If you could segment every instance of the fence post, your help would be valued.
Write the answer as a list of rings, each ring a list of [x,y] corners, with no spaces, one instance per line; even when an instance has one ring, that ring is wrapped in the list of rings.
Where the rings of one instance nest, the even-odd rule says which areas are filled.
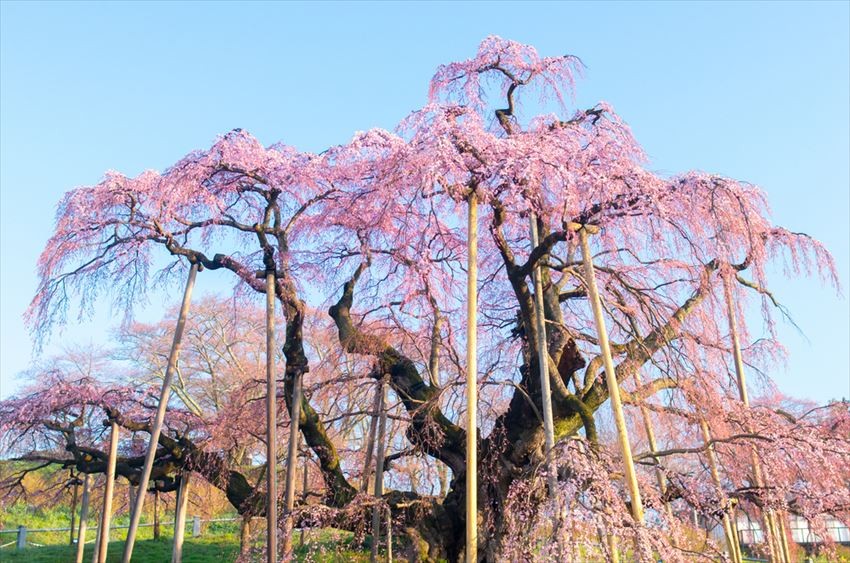
[[[25,526],[21,525],[18,527],[16,547],[19,550],[23,550],[26,546],[26,540],[27,530]]]
[[[200,516],[194,516],[193,519],[193,537],[197,537],[201,536],[201,520]]]

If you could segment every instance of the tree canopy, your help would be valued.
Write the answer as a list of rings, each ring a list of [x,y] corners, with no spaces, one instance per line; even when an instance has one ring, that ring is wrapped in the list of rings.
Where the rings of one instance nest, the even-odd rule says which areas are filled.
[[[244,130],[229,131],[206,150],[193,151],[162,172],[147,171],[132,179],[111,170],[99,184],[71,190],[59,205],[55,230],[38,262],[40,284],[27,314],[35,338],[44,339],[79,297],[82,308],[93,307],[104,292],[127,310],[159,279],[178,275],[192,262],[207,270],[229,270],[243,294],[267,291],[256,270],[277,271],[276,296],[284,313],[284,389],[277,399],[289,405],[295,375],[306,375],[300,432],[322,471],[321,499],[311,499],[303,513],[355,528],[357,509],[368,503],[357,484],[362,466],[363,416],[371,412],[370,380],[387,380],[391,390],[387,406],[395,427],[388,456],[421,477],[391,477],[394,488],[384,496],[417,557],[459,559],[464,535],[464,386],[466,225],[460,218],[472,192],[481,204],[479,366],[480,552],[486,560],[556,557],[547,539],[560,532],[574,549],[600,550],[598,535],[616,535],[672,560],[697,558],[685,536],[692,509],[711,520],[729,509],[728,496],[755,513],[768,507],[813,518],[849,515],[850,417],[846,404],[808,405],[779,396],[771,387],[748,408],[738,400],[727,314],[727,292],[739,325],[748,369],[768,373],[783,348],[772,337],[754,341],[747,324],[758,317],[771,329],[776,313],[785,314],[768,280],[769,264],[780,264],[788,274],[811,273],[838,287],[831,256],[816,240],[772,224],[764,191],[750,183],[694,170],[670,177],[654,172],[624,120],[605,102],[584,110],[570,107],[581,61],[573,56],[542,57],[532,46],[488,36],[472,59],[438,67],[430,85],[428,104],[407,116],[394,132],[372,129],[316,155],[279,143],[266,147]],[[226,337],[181,364],[193,370],[227,368],[234,378],[218,397],[187,390],[160,440],[155,486],[167,487],[174,471],[187,466],[222,488],[239,512],[263,513],[265,501],[245,475],[231,449],[260,439],[249,427],[262,421],[256,381],[238,368]],[[143,390],[44,373],[34,387],[0,406],[1,439],[24,459],[36,459],[49,447],[66,452],[49,458],[86,472],[103,471],[103,443],[76,420],[96,410],[133,432],[145,433],[151,411]],[[633,408],[642,494],[653,516],[641,527],[630,518],[615,449],[608,444],[598,410],[609,400],[574,228],[575,224],[599,227],[591,243],[624,400],[655,427],[660,449],[649,451]],[[555,504],[547,502],[534,294],[531,273],[541,268],[546,345],[557,445],[558,493]],[[711,444],[722,461],[722,491],[711,482],[702,461]],[[747,452],[755,444],[771,485],[755,487]],[[142,455],[128,450],[118,473],[133,482]],[[438,480],[445,467],[451,478],[438,494],[421,484]],[[527,225],[535,216],[541,240],[532,248]],[[700,421],[707,421],[714,439],[707,445],[699,435]],[[652,480],[656,469],[663,473],[667,488]],[[550,524],[565,512],[558,531]],[[556,114],[536,111],[552,104]]]

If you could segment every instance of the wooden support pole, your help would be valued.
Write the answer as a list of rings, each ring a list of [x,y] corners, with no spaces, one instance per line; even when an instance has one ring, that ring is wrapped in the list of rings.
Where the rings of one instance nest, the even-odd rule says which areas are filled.
[[[586,282],[594,316],[606,377],[607,384],[622,454],[624,465],[626,483],[630,493],[632,515],[637,522],[643,523],[644,519],[643,508],[630,446],[626,424],[619,392],[619,388],[605,324],[601,302],[595,278],[595,274],[587,236],[588,228],[582,226],[578,231],[582,250]]]
[[[100,523],[102,517],[97,517],[96,519],[98,523],[96,531],[95,538],[93,546],[92,563],[99,563],[99,557],[100,541],[102,530],[102,526]]]
[[[610,559],[611,563],[618,563],[620,558],[619,557],[619,552],[617,540],[616,536],[612,534],[608,534],[606,539],[608,544],[608,556]]]
[[[132,483],[128,483],[128,487],[127,491],[128,495],[128,506],[130,507],[134,506],[137,500],[138,493],[139,489],[136,487],[134,487]]]
[[[70,514],[71,520],[69,534],[69,545],[74,545],[74,535],[76,527],[76,511],[78,502],[79,490],[79,480],[72,468],[70,475],[73,482],[73,489],[72,504]]]
[[[383,481],[384,461],[386,449],[386,400],[387,386],[386,382],[381,382],[381,409],[379,418],[375,465],[376,465],[374,485],[374,493],[376,504],[373,509],[372,526],[372,542],[370,559],[371,563],[377,563],[378,559],[378,549],[380,541],[380,531],[381,509],[378,503],[383,495]]]
[[[549,359],[545,320],[543,288],[541,273],[539,266],[535,265],[532,275],[534,283],[536,342],[543,414],[547,472],[550,496],[553,501],[557,498],[557,475],[553,457],[554,439],[554,429],[549,372]],[[530,215],[530,228],[532,249],[536,248],[539,242],[537,220],[535,214]]]
[[[605,556],[607,561],[615,563],[619,562],[619,554],[617,544],[617,538],[615,534],[610,533],[602,526],[598,526],[596,531],[599,539],[600,552]],[[579,452],[583,457],[587,452],[582,441],[577,442]],[[612,515],[610,506],[603,505],[602,510],[608,516]],[[606,547],[603,548],[603,543]]]
[[[429,356],[428,368],[429,378],[429,384],[433,387],[438,388],[440,384],[439,372],[440,368],[439,346],[441,341],[441,328],[443,320],[440,312],[435,303],[433,307],[435,318],[432,328],[431,343],[431,348]]]
[[[735,540],[735,545],[737,549],[737,555],[739,561],[743,562],[743,553],[741,547],[741,536],[740,531],[738,527],[738,518],[736,510],[733,505],[730,511],[730,521]]]
[[[76,550],[75,563],[82,563],[86,536],[87,522],[89,514],[90,492],[91,476],[85,472],[83,479],[83,487],[81,503],[79,526],[77,537],[77,545]]]
[[[247,514],[242,516],[240,530],[240,554],[247,554],[251,549],[251,516]]]
[[[565,513],[558,504],[557,469],[554,458],[554,428],[549,370],[550,357],[548,351],[542,275],[541,269],[537,263],[532,271],[534,290],[535,305],[534,309],[537,355],[544,428],[544,439],[547,480],[550,498],[556,515],[554,533],[560,559],[565,559],[567,555],[564,546],[562,530]],[[529,219],[532,250],[536,248],[539,243],[539,235],[536,215],[532,213]]]
[[[766,531],[766,538],[769,550],[773,555],[772,561],[776,561],[780,563],[789,563],[784,556],[778,529],[779,529],[776,513],[771,509],[764,509],[764,519]],[[754,458],[757,454],[753,453]],[[764,482],[762,478],[761,482]]]
[[[199,267],[198,263],[192,263],[185,287],[183,297],[161,390],[156,414],[152,425],[149,444],[138,485],[139,492],[131,514],[130,522],[122,558],[122,563],[130,563],[137,533],[141,518],[143,506],[163,424],[165,415],[171,392],[171,386],[173,375],[176,370],[182,338],[190,305],[192,292]]]
[[[727,275],[722,276],[730,335],[732,342],[732,349],[740,400],[749,409],[748,392],[738,329],[737,318],[732,291],[731,281]],[[764,510],[764,525],[765,537],[771,560],[781,563],[790,563],[783,550],[780,538],[778,538],[775,514],[773,510],[768,508]],[[759,489],[764,489],[764,480],[760,461],[754,445],[750,450],[754,484]],[[752,429],[748,427],[746,430],[751,433]]]
[[[266,474],[267,482],[267,504],[266,509],[267,531],[267,563],[273,563],[277,562],[278,544],[278,509],[276,430],[277,422],[276,371],[275,364],[276,351],[275,336],[275,314],[276,280],[274,272],[268,271],[265,276],[266,282],[266,376],[267,446],[266,450],[267,466]]]
[[[374,456],[375,433],[379,416],[382,406],[382,382],[377,382],[374,393],[372,414],[371,414],[368,434],[364,450],[364,466],[361,478],[361,484],[360,488],[361,492],[368,492],[368,487],[371,474],[371,463]]]
[[[303,459],[302,482],[302,502],[306,507],[308,496],[308,453],[306,450]],[[300,528],[300,536],[299,543],[300,547],[303,547],[305,543],[305,527],[303,524]]]
[[[662,498],[665,511],[671,523],[675,518],[670,502],[664,498],[667,490],[667,480],[658,458],[653,456],[656,478],[658,485],[660,494]],[[648,408],[640,401],[639,408],[647,437],[651,453],[654,454],[659,451],[650,412]],[[642,379],[637,369],[634,374],[635,385],[639,388],[642,384]],[[676,546],[675,538],[671,535],[671,545]]]
[[[178,487],[175,510],[175,516],[174,531],[172,551],[172,563],[181,563],[182,559],[182,554],[185,532],[189,490],[190,473],[183,471],[180,476],[180,481]]]
[[[387,563],[392,563],[393,559],[393,547],[392,543],[393,541],[392,518],[392,511],[390,506],[387,506],[386,538],[387,548]]]
[[[161,531],[159,515],[159,509],[160,491],[155,489],[154,496],[154,511],[153,534],[153,538],[158,540],[160,537]]]
[[[788,538],[787,528],[785,523],[788,518],[787,512],[777,514],[778,530],[785,559],[789,562],[791,561],[791,553]]]
[[[112,511],[112,507],[117,459],[117,451],[119,436],[119,428],[116,422],[110,421],[111,432],[109,456],[107,465],[106,482],[104,492],[103,507],[101,517],[101,531],[99,539],[98,556],[98,563],[105,563],[110,537],[110,531]]]
[[[293,383],[292,407],[290,413],[290,428],[286,472],[285,495],[285,512],[283,536],[285,556],[288,560],[292,558],[292,535],[294,523],[293,518],[295,491],[295,478],[297,470],[297,462],[299,438],[299,425],[301,413],[302,391],[302,376],[300,371],[296,371]]]
[[[740,563],[739,552],[739,548],[732,524],[730,520],[728,509],[729,508],[728,499],[724,491],[719,472],[718,465],[710,431],[707,422],[702,418],[699,423],[704,443],[707,446],[706,451],[711,477],[720,498],[722,515],[722,525],[729,555],[733,563]]]
[[[477,500],[477,359],[477,286],[478,268],[477,264],[478,246],[478,201],[474,191],[469,194],[468,203],[468,252],[467,297],[467,381],[466,460],[465,555],[466,563],[478,563],[478,540],[477,525],[478,521]]]

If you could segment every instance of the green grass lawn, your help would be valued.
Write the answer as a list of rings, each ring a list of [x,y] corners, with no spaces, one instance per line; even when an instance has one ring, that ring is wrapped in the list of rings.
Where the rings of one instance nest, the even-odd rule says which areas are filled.
[[[202,538],[187,538],[184,543],[183,563],[207,563],[233,561],[238,554],[238,542],[221,537]],[[59,546],[29,547],[25,550],[17,551],[13,547],[0,550],[0,560],[13,562],[44,563],[66,563],[73,560],[77,546]],[[135,545],[133,561],[162,563],[171,561],[171,538],[162,538],[158,540],[148,540],[140,541]],[[107,562],[120,562],[123,548],[123,542],[116,541],[109,544]],[[93,544],[86,544],[84,561],[90,562],[92,558]]]
[[[350,535],[336,531],[317,531],[314,540],[302,547],[296,549],[296,560],[322,563],[365,562],[369,560],[368,550],[360,550],[351,545]],[[184,542],[183,563],[226,563],[235,561],[238,553],[238,542],[234,537],[220,536],[188,538]],[[76,552],[75,547],[64,545],[52,545],[41,547],[30,547],[19,552],[12,546],[0,550],[0,561],[36,563],[65,563],[72,561]],[[137,542],[134,550],[133,561],[143,563],[168,563],[171,558],[171,537],[163,537],[158,540],[149,539]],[[123,541],[114,541],[109,544],[107,562],[120,562],[123,548]],[[86,544],[84,560],[87,563],[92,559],[93,544]],[[844,557],[847,553],[846,548],[841,548],[838,561],[849,561]],[[825,563],[830,560],[825,557],[817,557],[813,559],[817,563]]]
[[[347,562],[363,562],[369,559],[368,552],[357,549],[351,543],[350,533],[323,531],[314,531],[318,536],[308,543],[296,549],[297,560],[326,563]],[[184,543],[183,563],[223,563],[235,561],[239,548],[238,540],[232,536],[211,535],[207,537],[187,538]],[[76,550],[76,546],[62,545],[49,545],[41,547],[30,546],[18,552],[13,545],[0,550],[0,561],[36,563],[66,563],[73,560]],[[171,558],[172,541],[170,537],[164,536],[158,540],[151,539],[139,541],[134,548],[133,561],[143,563],[167,563]],[[123,548],[123,541],[113,541],[109,544],[107,562],[120,562]],[[86,544],[84,559],[86,563],[91,562],[93,551],[93,543]],[[298,537],[297,532],[295,538],[297,546]]]
[[[32,562],[37,563],[73,561],[77,546],[68,546],[69,532],[41,532],[33,530],[68,527],[70,523],[69,507],[55,506],[43,508],[32,508],[22,503],[0,507],[0,528],[14,531],[19,523],[28,527],[27,541],[31,545],[19,552],[13,544],[0,549],[0,562]],[[203,522],[201,537],[192,537],[192,519],[187,522],[183,561],[187,563],[234,562],[239,550],[239,522]],[[306,546],[296,549],[299,561],[335,562],[340,561],[368,561],[368,551],[364,552],[358,546],[352,545],[352,534],[339,530],[306,530]],[[161,526],[162,537],[154,541],[152,527],[144,526],[139,529],[133,560],[144,563],[167,563],[171,559],[173,520],[170,514],[163,514]],[[120,561],[127,529],[120,528],[111,530],[107,561]],[[89,514],[84,562],[91,562],[98,514]],[[129,518],[127,513],[113,517],[113,525],[127,526]],[[0,534],[0,545],[15,541],[13,532]],[[255,534],[256,547],[264,544],[264,533],[259,529]],[[300,535],[297,531],[294,539],[297,547]],[[150,514],[143,517],[143,522],[150,522]],[[232,517],[236,514],[222,514],[218,517]]]

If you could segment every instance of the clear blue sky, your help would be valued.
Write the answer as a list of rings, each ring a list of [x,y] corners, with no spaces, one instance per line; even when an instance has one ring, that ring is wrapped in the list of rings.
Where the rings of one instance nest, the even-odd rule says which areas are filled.
[[[6,397],[21,383],[15,375],[30,362],[31,346],[21,316],[35,289],[35,261],[51,231],[55,206],[65,190],[97,182],[107,168],[134,175],[146,168],[163,169],[190,150],[208,146],[217,134],[242,126],[268,144],[280,140],[312,152],[347,140],[353,132],[376,126],[390,128],[425,101],[428,80],[439,63],[470,57],[483,36],[494,34],[535,45],[543,54],[578,54],[588,67],[576,101],[583,107],[606,99],[630,124],[658,170],[670,173],[697,168],[751,181],[767,189],[777,223],[822,239],[835,254],[845,289],[850,280],[850,47],[848,2],[811,3],[436,4],[113,3],[4,3],[0,4],[0,158],[0,313],[0,395]],[[789,369],[772,374],[785,393],[822,400],[850,395],[850,311],[848,301],[813,280],[776,281],[774,287],[806,335],[784,326],[780,331],[791,354]],[[106,303],[92,322],[69,326],[53,343],[100,340],[112,320]],[[152,304],[145,314],[154,316],[159,306]]]

